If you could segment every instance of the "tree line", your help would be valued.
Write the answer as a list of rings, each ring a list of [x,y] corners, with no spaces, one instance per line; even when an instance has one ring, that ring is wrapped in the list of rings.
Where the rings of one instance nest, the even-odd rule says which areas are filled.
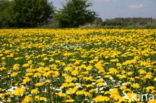
[[[57,21],[59,27],[77,27],[81,25],[83,25],[87,23],[91,23],[95,21],[96,15],[97,14],[93,11],[88,9],[92,4],[87,1],[89,0],[66,0],[68,1],[64,4],[62,9],[56,10],[52,3],[51,3],[47,0],[0,0],[0,27],[35,27],[47,24],[48,22],[52,22]]]
[[[132,18],[121,18],[107,19],[104,21],[103,21],[101,25],[102,27],[115,28],[115,27],[120,28],[126,27],[127,28],[156,28],[156,19],[150,18],[144,18],[138,17],[134,17]]]

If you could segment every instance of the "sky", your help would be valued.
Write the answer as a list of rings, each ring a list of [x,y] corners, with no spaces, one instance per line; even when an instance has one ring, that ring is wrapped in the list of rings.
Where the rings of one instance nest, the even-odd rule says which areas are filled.
[[[119,17],[149,17],[156,18],[156,0],[89,0],[89,2],[91,2],[93,4],[91,8],[90,6],[90,9],[96,11],[99,17],[103,18],[104,19],[109,19]],[[62,6],[66,1],[67,0],[49,0],[53,2],[53,4],[57,10],[58,9],[62,7]]]

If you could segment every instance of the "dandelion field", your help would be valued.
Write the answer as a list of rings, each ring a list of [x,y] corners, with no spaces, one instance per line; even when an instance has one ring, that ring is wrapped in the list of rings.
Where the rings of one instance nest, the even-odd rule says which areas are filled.
[[[129,30],[115,29],[58,29],[54,30],[46,29],[1,29],[0,32],[0,103],[147,103],[156,103],[156,30],[154,29]],[[149,98],[141,98],[139,94],[147,94]]]

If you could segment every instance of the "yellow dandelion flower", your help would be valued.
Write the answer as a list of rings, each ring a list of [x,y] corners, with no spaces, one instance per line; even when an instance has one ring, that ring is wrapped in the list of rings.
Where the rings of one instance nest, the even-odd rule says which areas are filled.
[[[40,99],[38,100],[43,101],[47,101],[47,98],[45,97],[40,97]]]
[[[131,85],[133,86],[131,87],[136,88],[140,88],[140,85],[137,83],[135,83]]]
[[[95,93],[97,91],[95,89],[91,89],[90,91],[89,89],[89,93]]]
[[[38,89],[32,89],[31,92],[31,94],[35,94],[39,93]]]
[[[72,103],[76,100],[72,99],[68,99],[68,100],[63,101],[66,103]]]
[[[146,74],[146,71],[142,69],[141,68],[138,72],[141,74]]]
[[[11,72],[11,77],[15,77],[20,73],[18,72],[13,72],[12,74]]]
[[[27,91],[23,88],[16,88],[12,93],[17,96],[20,96],[25,95],[23,94]]]
[[[14,70],[19,70],[20,68],[20,64],[14,64],[13,69]]]
[[[81,91],[77,91],[76,94],[79,95],[83,95],[85,93],[82,89]]]
[[[67,94],[73,94],[77,91],[78,87],[73,87],[75,88],[71,88],[66,91]]]
[[[36,96],[35,95],[35,100],[38,101],[47,101],[47,98],[46,97]]]
[[[120,60],[116,59],[112,59],[109,61],[114,62],[118,62]]]
[[[110,98],[106,96],[99,95],[94,98],[93,99],[94,102],[103,102],[111,100],[110,99]]]
[[[58,77],[59,76],[59,72],[57,71],[53,71],[52,76],[53,77]]]
[[[146,88],[147,93],[148,92],[155,89],[155,87],[153,86],[149,86],[147,87]]]
[[[0,71],[3,71],[7,69],[4,67],[0,67]]]
[[[79,74],[80,73],[76,70],[72,71],[71,74],[75,76]]]
[[[31,65],[27,63],[25,64],[23,64],[22,67],[29,67]]]
[[[35,77],[41,77],[42,75],[42,74],[38,72],[33,75]]]
[[[119,71],[118,70],[114,68],[110,68],[109,71],[109,73],[114,74],[115,74]]]
[[[38,87],[43,86],[45,84],[43,83],[36,83],[35,86]]]
[[[33,101],[32,97],[28,96],[24,97],[24,98],[21,103],[32,103]]]
[[[64,93],[57,93],[55,94],[61,97],[69,97]]]

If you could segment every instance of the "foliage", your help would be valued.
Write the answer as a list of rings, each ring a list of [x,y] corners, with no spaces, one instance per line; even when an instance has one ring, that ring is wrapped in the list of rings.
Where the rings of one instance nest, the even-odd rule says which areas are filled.
[[[2,16],[2,22],[4,18],[5,23],[3,23],[3,24],[16,27],[32,27],[40,25],[46,23],[51,17],[54,12],[54,9],[52,5],[47,2],[49,1],[45,0],[15,0],[11,1],[3,0],[0,4],[1,5],[5,6],[5,8],[2,7],[2,12],[0,12]],[[6,4],[8,5],[7,8],[6,7]],[[10,6],[11,8],[10,10],[9,8]],[[6,3],[5,5],[4,3],[5,3]]]
[[[70,0],[66,3],[67,4],[63,6],[63,9],[59,10],[56,15],[56,20],[58,20],[60,28],[61,27],[79,27],[77,26],[82,25],[84,24],[93,22],[95,18],[95,14],[96,15],[94,11],[88,10],[87,8],[91,6],[91,3],[88,3],[88,0]]]
[[[12,4],[13,3],[8,0],[0,0],[0,27],[5,26],[9,26],[10,25],[12,20],[11,16],[12,12],[12,7],[11,6]]]

